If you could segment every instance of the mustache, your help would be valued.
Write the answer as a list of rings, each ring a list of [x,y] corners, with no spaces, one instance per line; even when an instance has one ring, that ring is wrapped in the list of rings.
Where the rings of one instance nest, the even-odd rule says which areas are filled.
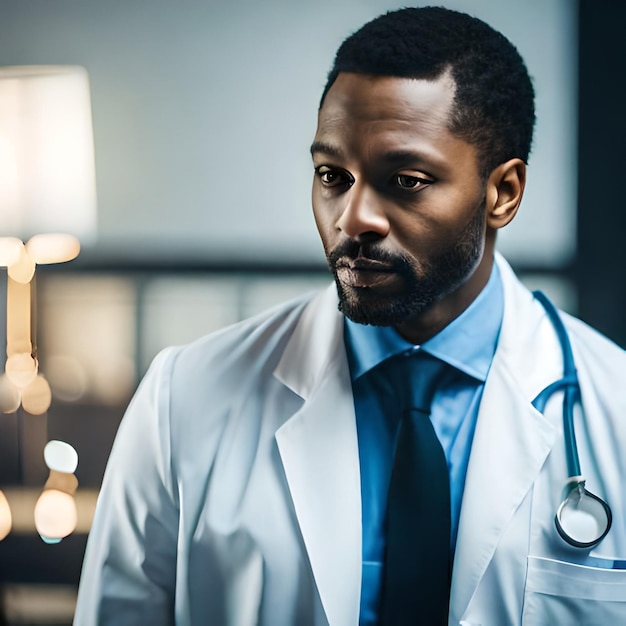
[[[360,242],[349,239],[343,241],[332,250],[327,253],[327,258],[329,266],[332,272],[347,259],[352,261],[359,259],[384,264],[392,271],[402,275],[411,275],[412,273],[410,261],[404,255],[391,253],[375,242]]]

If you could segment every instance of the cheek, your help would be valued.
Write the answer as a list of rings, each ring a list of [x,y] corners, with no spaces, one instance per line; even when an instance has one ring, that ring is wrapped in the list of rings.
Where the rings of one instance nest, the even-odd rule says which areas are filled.
[[[328,189],[323,188],[317,179],[315,179],[312,188],[312,207],[315,220],[319,230],[324,230],[328,232],[335,230],[336,224],[341,214],[343,201],[334,196],[338,194],[330,193]]]
[[[457,245],[470,231],[475,232],[478,226],[477,221],[482,219],[480,205],[475,206],[466,206],[461,210],[451,211],[449,205],[431,212],[426,216],[406,215],[396,219],[393,226],[393,231],[398,242],[410,255],[419,258],[438,256],[444,251]]]
[[[314,220],[319,234],[325,245],[333,230],[332,215],[321,198],[319,192],[314,183],[312,195],[312,204]]]
[[[449,226],[444,224],[442,220],[433,217],[407,213],[398,217],[393,221],[392,230],[395,240],[408,251],[412,253],[416,252],[418,253],[436,249],[449,234]]]

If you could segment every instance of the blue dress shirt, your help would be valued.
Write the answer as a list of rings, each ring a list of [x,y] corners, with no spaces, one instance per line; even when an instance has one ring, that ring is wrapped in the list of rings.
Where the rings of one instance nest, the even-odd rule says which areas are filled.
[[[360,626],[374,626],[377,622],[382,580],[382,566],[385,548],[384,518],[399,419],[396,400],[376,393],[367,382],[365,374],[385,359],[398,354],[411,354],[421,349],[451,365],[435,395],[431,410],[431,420],[446,455],[450,478],[451,500],[451,548],[454,553],[467,466],[483,387],[495,352],[503,315],[503,298],[501,281],[496,264],[484,289],[467,309],[440,332],[420,346],[416,346],[403,339],[393,328],[361,325],[346,319],[344,334],[354,396],[360,460],[362,505],[363,563],[360,618]]]

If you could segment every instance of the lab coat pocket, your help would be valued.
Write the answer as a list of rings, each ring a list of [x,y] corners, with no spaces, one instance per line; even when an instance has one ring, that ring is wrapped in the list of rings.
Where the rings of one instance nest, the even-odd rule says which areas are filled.
[[[597,626],[605,626],[611,624],[623,624],[626,616],[626,570],[608,569],[578,565],[540,557],[528,557],[528,567],[522,621],[523,626]]]

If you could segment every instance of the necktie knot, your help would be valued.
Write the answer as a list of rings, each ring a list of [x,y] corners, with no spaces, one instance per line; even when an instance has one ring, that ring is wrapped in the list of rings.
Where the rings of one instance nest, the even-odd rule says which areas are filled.
[[[383,364],[386,378],[391,389],[398,399],[401,411],[414,410],[429,414],[431,409],[432,402],[437,389],[449,366],[443,361],[425,352],[417,351],[416,353],[400,355],[391,358]]]

